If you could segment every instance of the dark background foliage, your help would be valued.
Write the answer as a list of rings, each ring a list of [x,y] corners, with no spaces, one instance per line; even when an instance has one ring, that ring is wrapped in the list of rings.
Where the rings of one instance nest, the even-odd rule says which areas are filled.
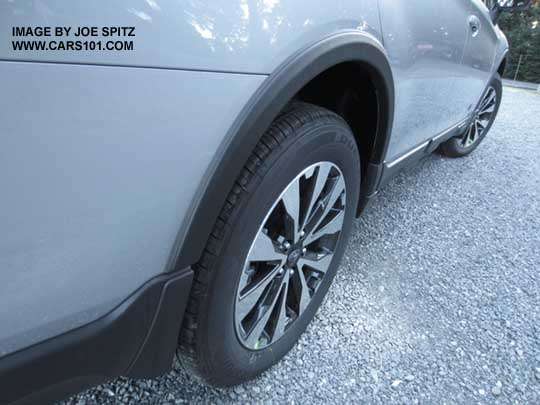
[[[519,63],[519,71],[517,75],[517,80],[536,83],[540,83],[540,0],[532,0],[528,9],[504,14],[499,21],[500,26],[507,36],[510,43],[510,52],[506,66],[505,77],[512,79],[516,78],[516,73]]]

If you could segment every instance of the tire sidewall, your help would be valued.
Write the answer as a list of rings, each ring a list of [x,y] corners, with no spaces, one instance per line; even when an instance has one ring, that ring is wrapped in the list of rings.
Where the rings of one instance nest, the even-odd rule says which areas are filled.
[[[229,380],[231,384],[253,377],[275,363],[291,349],[312,319],[332,282],[344,250],[356,212],[360,181],[360,165],[357,148],[353,135],[344,123],[336,122],[315,126],[311,124],[306,125],[291,139],[287,139],[280,149],[273,152],[260,168],[247,190],[249,197],[244,199],[235,209],[236,213],[232,228],[227,230],[229,234],[220,256],[217,260],[210,283],[210,294],[207,300],[207,308],[201,312],[207,316],[202,320],[200,338],[205,340],[199,347],[210,348],[211,352],[206,355],[207,372],[220,369],[223,374],[223,364],[228,370],[228,374],[219,376],[218,381]],[[340,168],[344,177],[347,191],[344,226],[331,265],[316,293],[305,312],[294,323],[283,337],[263,350],[255,351],[245,348],[238,339],[234,316],[238,284],[245,260],[252,242],[267,214],[288,184],[299,174],[309,166],[324,161],[331,162]]]

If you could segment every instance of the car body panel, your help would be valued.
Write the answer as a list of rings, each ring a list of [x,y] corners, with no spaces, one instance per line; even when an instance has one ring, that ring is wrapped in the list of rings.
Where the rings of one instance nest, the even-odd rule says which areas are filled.
[[[459,72],[459,93],[456,95],[462,107],[472,111],[476,106],[493,73],[499,65],[495,66],[497,56],[499,52],[498,45],[500,44],[504,46],[506,41],[501,31],[495,26],[491,22],[489,11],[481,0],[463,0],[470,8],[462,14],[461,18],[477,19],[479,26],[479,32],[473,33],[468,26],[469,32],[465,55]]]
[[[0,76],[3,84],[0,96],[0,130],[2,146],[0,150],[0,186],[2,193],[0,216],[0,322],[0,356],[9,353],[91,321],[109,311],[150,278],[164,271],[178,230],[208,167],[222,141],[224,129],[230,126],[251,95],[264,80],[265,76],[232,75],[202,72],[9,62],[0,62]],[[211,112],[212,120],[200,112]]]
[[[133,51],[119,52],[45,51],[12,51],[10,41],[0,41],[0,59],[160,67],[220,71],[271,73],[290,56],[307,45],[341,30],[354,29],[367,32],[380,39],[377,0],[340,1],[336,2],[305,0],[220,0],[210,1],[192,0],[184,1],[162,0],[100,0],[85,2],[67,2],[63,0],[31,1],[24,0],[12,2],[6,1],[0,3],[0,37],[11,39],[11,27],[15,25],[26,26],[126,26],[135,27],[135,37],[124,38],[135,42]],[[70,35],[69,39],[76,40],[81,39]],[[108,39],[103,37],[87,39]]]
[[[456,73],[462,60],[466,38],[466,22],[451,18],[461,6],[458,1],[435,2],[430,0],[380,0],[381,8],[381,16],[385,47],[389,55],[396,85],[396,101],[393,133],[390,142],[387,159],[391,161],[460,121],[465,116],[456,112],[455,94],[456,90]]]

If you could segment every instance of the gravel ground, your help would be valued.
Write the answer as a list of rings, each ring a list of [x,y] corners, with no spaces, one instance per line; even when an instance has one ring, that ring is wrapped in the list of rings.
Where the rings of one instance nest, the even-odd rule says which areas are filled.
[[[67,404],[160,403],[413,403],[540,403],[540,121],[540,94],[506,88],[504,101],[497,121],[485,143],[469,158],[454,160],[435,155],[400,175],[385,188],[375,203],[356,224],[353,235],[338,275],[326,302],[299,343],[285,359],[257,380],[232,389],[218,390],[199,385],[175,365],[175,370],[160,379],[145,382],[120,379],[72,398]]]

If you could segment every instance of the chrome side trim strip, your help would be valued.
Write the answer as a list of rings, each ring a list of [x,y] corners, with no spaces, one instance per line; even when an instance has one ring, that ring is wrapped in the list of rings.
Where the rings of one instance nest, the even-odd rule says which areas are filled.
[[[391,168],[395,166],[405,160],[409,157],[415,154],[421,150],[425,148],[430,144],[431,140],[425,142],[406,153],[395,160],[386,164],[387,168]]]
[[[421,150],[428,147],[430,143],[437,142],[446,136],[454,130],[463,128],[469,121],[471,117],[468,117],[463,120],[449,128],[441,132],[441,133],[427,141],[414,148],[403,155],[394,160],[390,162],[386,162],[385,166],[389,169],[397,165],[405,160],[409,157],[417,153]]]
[[[446,136],[449,133],[457,129],[460,129],[466,125],[470,118],[471,117],[468,117],[457,124],[446,130],[441,133],[432,139],[433,142],[435,142]]]

